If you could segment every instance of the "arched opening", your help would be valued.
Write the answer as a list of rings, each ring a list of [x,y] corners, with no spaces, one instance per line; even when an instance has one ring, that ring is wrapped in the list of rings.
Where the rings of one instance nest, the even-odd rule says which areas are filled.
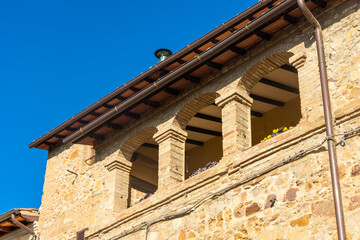
[[[131,159],[132,163],[132,167],[130,173],[130,189],[129,206],[136,204],[149,197],[157,190],[158,182],[158,145],[154,140],[150,139],[142,144],[133,154]]]
[[[129,176],[129,181],[128,206],[132,206],[136,204],[150,196],[157,190],[158,182],[158,147],[157,143],[153,139],[153,137],[156,132],[156,128],[151,127],[142,130],[136,133],[128,139],[121,149],[121,153],[125,158],[126,160],[131,162],[132,164]]]
[[[267,140],[281,133],[290,129],[299,123],[301,115],[298,75],[296,69],[288,64],[284,64],[265,74],[257,82],[251,90],[250,95],[254,100],[251,109],[252,120],[251,124],[252,132],[252,145],[254,145]]]
[[[214,104],[211,104],[199,110],[188,122],[185,128],[188,134],[185,147],[185,179],[193,176],[217,164],[222,157],[223,153],[222,146],[222,136],[221,113],[221,109]]]

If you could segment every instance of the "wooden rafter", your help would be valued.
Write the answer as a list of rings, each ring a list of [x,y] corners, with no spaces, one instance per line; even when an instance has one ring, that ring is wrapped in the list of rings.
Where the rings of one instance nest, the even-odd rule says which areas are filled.
[[[203,119],[211,121],[220,123],[222,122],[221,118],[213,116],[212,116],[205,114],[200,113],[196,113],[194,116],[194,117]]]
[[[299,89],[295,88],[292,87],[278,82],[274,81],[271,80],[266,78],[263,78],[259,80],[259,82],[276,88],[293,93],[298,94],[299,94]]]
[[[251,111],[251,115],[257,117],[261,117],[264,115],[262,113],[255,111]]]
[[[252,94],[250,94],[250,97],[254,99],[255,100],[265,103],[272,104],[270,105],[280,106],[280,107],[284,106],[284,102],[283,102],[276,100],[260,96]]]
[[[186,126],[185,130],[186,130],[190,131],[204,134],[208,135],[217,136],[222,136],[222,133],[220,132],[215,131],[201,128],[192,126]]]

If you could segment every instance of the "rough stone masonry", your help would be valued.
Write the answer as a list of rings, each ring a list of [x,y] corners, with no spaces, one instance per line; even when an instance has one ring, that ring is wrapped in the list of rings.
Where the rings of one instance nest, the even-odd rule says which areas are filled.
[[[271,41],[261,43],[244,57],[233,61],[220,72],[210,75],[197,87],[188,91],[125,130],[117,131],[99,145],[93,146],[96,150],[96,160],[92,165],[84,161],[91,156],[91,146],[69,144],[50,150],[47,164],[39,224],[40,239],[75,239],[77,231],[88,228],[85,234],[89,240],[102,239],[177,239],[224,239],[262,239],[266,240],[285,239],[337,239],[327,151],[324,145],[276,168],[271,167],[284,160],[322,142],[325,136],[325,131],[315,44],[313,30],[306,21],[302,20],[294,26],[290,26],[276,34]],[[342,133],[360,127],[360,2],[356,0],[329,1],[327,9],[313,11],[324,29],[325,47],[333,112],[335,120],[335,133]],[[252,100],[249,96],[249,91],[261,76],[274,70],[286,62],[297,68],[302,118],[296,127],[264,142],[251,147],[250,108]],[[214,101],[222,109],[224,154],[219,164],[196,176],[184,181],[183,176],[170,168],[174,162],[182,161],[185,134],[183,127],[191,116],[203,106]],[[356,132],[347,136],[337,136],[337,149],[344,210],[348,239],[360,240],[360,136]],[[153,196],[129,208],[126,204],[131,164],[129,157],[135,148],[154,135],[160,149],[161,185]],[[66,169],[79,173],[74,175]]]

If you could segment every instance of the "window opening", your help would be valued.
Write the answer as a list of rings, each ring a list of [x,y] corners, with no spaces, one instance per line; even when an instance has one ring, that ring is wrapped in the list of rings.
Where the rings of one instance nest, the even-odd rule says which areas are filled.
[[[185,179],[195,175],[217,164],[217,163],[222,157],[222,136],[221,113],[221,109],[214,104],[213,104],[202,109],[192,117],[185,129],[188,134],[185,147],[186,155],[185,164]]]
[[[252,121],[251,125],[252,129],[252,145],[254,145],[267,140],[290,129],[299,123],[301,116],[299,89],[297,70],[293,67],[288,65],[284,65],[261,78],[253,88],[250,95],[254,101],[251,109]]]
[[[138,203],[151,196],[157,190],[158,180],[158,144],[154,140],[150,140],[140,146],[133,154],[131,159],[132,163],[132,167],[130,173],[130,185],[129,189],[130,193],[129,196],[128,205],[131,206]]]

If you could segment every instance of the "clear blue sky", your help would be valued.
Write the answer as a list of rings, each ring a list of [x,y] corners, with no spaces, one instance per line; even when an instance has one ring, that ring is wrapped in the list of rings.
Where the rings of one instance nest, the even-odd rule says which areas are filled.
[[[186,0],[180,1],[135,1],[113,0],[100,1],[88,0],[18,0],[16,1],[0,1],[0,71],[1,107],[0,122],[2,128],[0,142],[1,157],[0,178],[1,185],[0,214],[13,208],[40,207],[47,156],[47,151],[27,148],[29,143],[49,131],[97,100],[155,64],[157,60],[154,56],[154,51],[159,48],[170,48],[174,53],[219,25],[257,2],[257,0],[245,1]]]

